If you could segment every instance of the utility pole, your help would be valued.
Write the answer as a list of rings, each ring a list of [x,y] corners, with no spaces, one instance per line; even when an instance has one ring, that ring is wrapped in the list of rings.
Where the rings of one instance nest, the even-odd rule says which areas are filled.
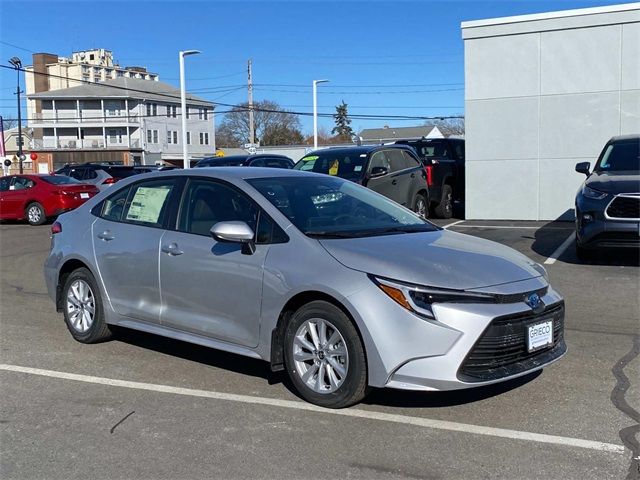
[[[252,72],[252,61],[250,58],[248,61],[248,95],[249,117],[249,143],[254,144],[255,142],[255,129],[254,122],[253,99],[253,95]]]
[[[20,73],[22,66],[21,60],[17,57],[12,57],[8,62],[16,69],[17,75],[17,91],[16,89],[17,100],[18,131],[17,147],[18,149],[17,154],[19,161],[19,173],[23,175],[23,146],[21,110],[21,93],[25,93],[20,90]]]

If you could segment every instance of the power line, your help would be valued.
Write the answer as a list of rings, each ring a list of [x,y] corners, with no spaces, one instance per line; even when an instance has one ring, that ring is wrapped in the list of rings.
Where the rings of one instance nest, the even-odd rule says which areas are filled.
[[[17,49],[25,51],[31,53],[37,53],[33,51],[32,50],[15,45],[5,41],[0,41],[0,43]]]
[[[333,87],[344,88],[405,88],[425,87],[436,86],[455,86],[464,85],[464,83],[430,83],[428,84],[397,84],[361,85],[344,85],[332,84]],[[289,87],[310,88],[310,85],[304,84],[279,84],[259,83],[255,83],[254,86],[267,87]]]
[[[359,92],[340,91],[322,90],[322,94],[345,95],[370,95],[393,94],[402,94],[425,93],[431,93],[453,91],[460,91],[465,90],[463,86],[458,88],[437,89],[421,90],[391,91],[381,91]],[[255,90],[264,91],[303,94],[308,94],[308,92],[293,90],[283,89],[261,88],[259,87]]]

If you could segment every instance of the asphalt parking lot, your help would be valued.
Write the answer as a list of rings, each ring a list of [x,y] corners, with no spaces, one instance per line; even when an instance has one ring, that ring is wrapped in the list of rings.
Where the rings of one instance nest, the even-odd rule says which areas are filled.
[[[423,393],[376,390],[361,404],[341,411],[328,411],[303,403],[291,390],[285,374],[271,374],[267,363],[140,333],[122,331],[116,341],[95,345],[75,343],[46,293],[41,267],[49,247],[49,226],[35,227],[12,223],[0,224],[0,433],[0,470],[2,478],[339,478],[424,479],[455,478],[528,478],[565,479],[640,478],[637,459],[640,403],[639,272],[637,255],[611,253],[585,264],[577,260],[571,244],[572,224],[556,222],[485,222],[448,220],[436,222],[454,231],[490,239],[511,246],[546,266],[553,286],[565,296],[567,311],[565,336],[570,350],[563,359],[538,374],[490,388],[444,393]]]

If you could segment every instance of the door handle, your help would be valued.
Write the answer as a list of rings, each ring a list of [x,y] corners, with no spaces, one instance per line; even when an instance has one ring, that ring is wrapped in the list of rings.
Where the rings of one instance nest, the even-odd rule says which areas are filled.
[[[409,176],[412,178],[415,178],[415,173],[413,173]]]
[[[396,181],[395,179],[391,181],[392,185],[396,185],[397,183],[397,179]]]
[[[172,243],[168,245],[164,245],[160,248],[163,253],[166,253],[171,256],[176,256],[180,255],[184,253],[183,251],[179,250],[177,243],[173,242]]]
[[[114,239],[115,237],[108,229],[97,235],[98,238],[104,241],[109,241]]]

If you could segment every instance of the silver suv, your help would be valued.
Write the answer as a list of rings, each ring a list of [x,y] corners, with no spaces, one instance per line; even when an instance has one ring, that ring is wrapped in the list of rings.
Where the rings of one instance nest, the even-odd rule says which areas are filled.
[[[268,361],[274,370],[286,369],[300,395],[314,404],[333,408],[344,407],[360,401],[371,386],[413,390],[451,390],[489,384],[524,375],[558,359],[567,351],[563,336],[564,304],[560,295],[549,286],[544,268],[519,253],[496,243],[440,229],[409,210],[360,185],[332,176],[288,170],[233,168],[196,169],[145,174],[124,180],[53,223],[51,251],[44,268],[48,291],[76,341],[91,343],[109,339],[114,325],[136,329]]]

